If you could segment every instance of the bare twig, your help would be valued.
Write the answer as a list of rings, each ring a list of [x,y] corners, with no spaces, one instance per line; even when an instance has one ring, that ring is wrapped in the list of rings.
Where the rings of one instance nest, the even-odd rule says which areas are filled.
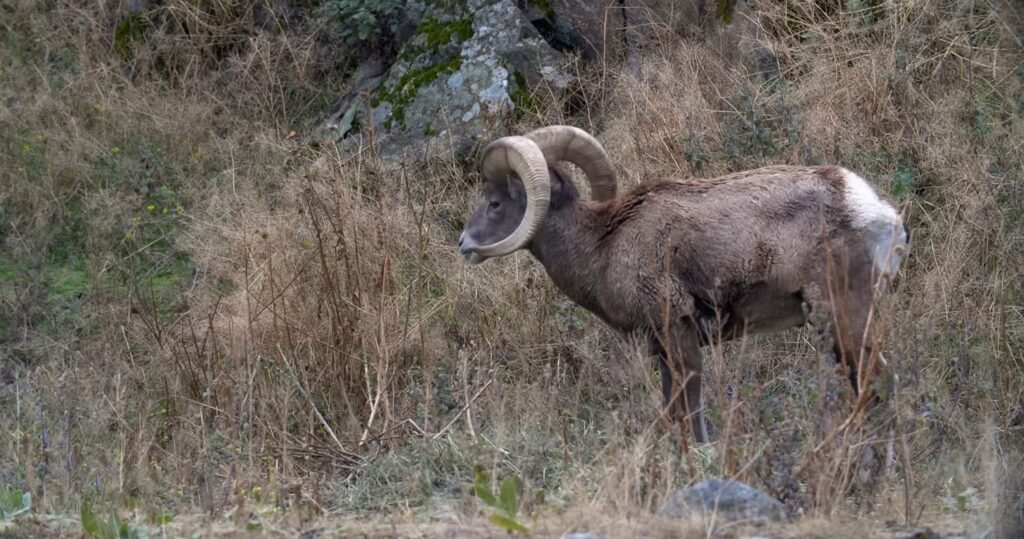
[[[451,426],[458,420],[461,415],[469,409],[472,404],[483,392],[488,387],[493,383],[494,379],[492,378],[486,382],[477,392],[449,422],[437,433],[431,438],[435,440],[444,435]]]
[[[346,450],[344,446],[331,427],[325,419],[309,394],[299,380],[296,373],[286,355],[279,345],[277,346],[283,361],[298,389],[306,399],[321,425],[338,447],[341,452],[348,455],[355,455]]]

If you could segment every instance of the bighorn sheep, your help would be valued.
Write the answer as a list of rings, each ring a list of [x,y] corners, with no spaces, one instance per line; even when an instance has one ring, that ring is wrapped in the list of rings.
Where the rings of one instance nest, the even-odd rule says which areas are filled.
[[[581,129],[552,125],[521,136],[504,137],[489,144],[482,153],[483,202],[477,207],[460,238],[459,249],[471,265],[527,248],[562,292],[622,334],[642,336],[659,359],[665,404],[671,414],[688,416],[697,442],[707,442],[701,397],[701,345],[750,334],[777,331],[811,322],[823,336],[832,335],[836,360],[846,365],[855,391],[859,390],[857,372],[872,354],[869,316],[877,293],[896,273],[908,237],[900,215],[859,176],[838,166],[772,166],[711,179],[649,182],[616,197],[616,180],[610,160],[596,139]],[[594,201],[583,200],[568,175],[555,164],[564,160],[578,165],[590,182]]]

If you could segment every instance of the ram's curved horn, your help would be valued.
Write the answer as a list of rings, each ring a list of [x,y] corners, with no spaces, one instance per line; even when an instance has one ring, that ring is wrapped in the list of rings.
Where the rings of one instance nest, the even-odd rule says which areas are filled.
[[[478,247],[474,250],[477,254],[487,257],[497,257],[507,255],[525,246],[533,237],[543,222],[548,212],[550,196],[550,182],[547,163],[543,153],[535,142],[525,137],[517,136],[510,136],[496,140],[488,145],[483,152],[481,170],[484,181],[507,181],[507,176],[514,172],[523,182],[527,198],[526,209],[522,220],[514,231],[507,237],[495,243]]]
[[[537,129],[524,136],[535,141],[542,151],[547,162],[552,164],[562,161],[569,161],[583,170],[590,184],[593,199],[599,201],[610,200],[616,196],[617,188],[614,169],[608,156],[599,141],[584,130],[575,127],[563,125],[555,125]]]

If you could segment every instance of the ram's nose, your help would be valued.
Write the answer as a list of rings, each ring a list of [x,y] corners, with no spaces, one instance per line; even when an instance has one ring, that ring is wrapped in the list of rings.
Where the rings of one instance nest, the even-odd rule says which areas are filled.
[[[469,255],[472,251],[472,241],[466,241],[466,233],[464,232],[460,235],[459,242],[459,252],[463,255]]]

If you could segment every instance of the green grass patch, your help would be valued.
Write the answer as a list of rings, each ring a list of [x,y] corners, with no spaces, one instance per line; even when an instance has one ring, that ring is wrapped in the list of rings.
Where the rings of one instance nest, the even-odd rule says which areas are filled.
[[[47,300],[52,304],[67,304],[80,299],[88,292],[92,282],[87,274],[85,262],[80,258],[75,258],[64,263],[52,266],[49,272]]]
[[[0,286],[15,282],[18,276],[18,272],[16,266],[6,253],[0,252]]]
[[[152,275],[148,282],[149,286],[154,293],[163,296],[173,293],[181,286],[193,270],[190,258],[185,253],[177,253],[168,264],[161,267]]]

